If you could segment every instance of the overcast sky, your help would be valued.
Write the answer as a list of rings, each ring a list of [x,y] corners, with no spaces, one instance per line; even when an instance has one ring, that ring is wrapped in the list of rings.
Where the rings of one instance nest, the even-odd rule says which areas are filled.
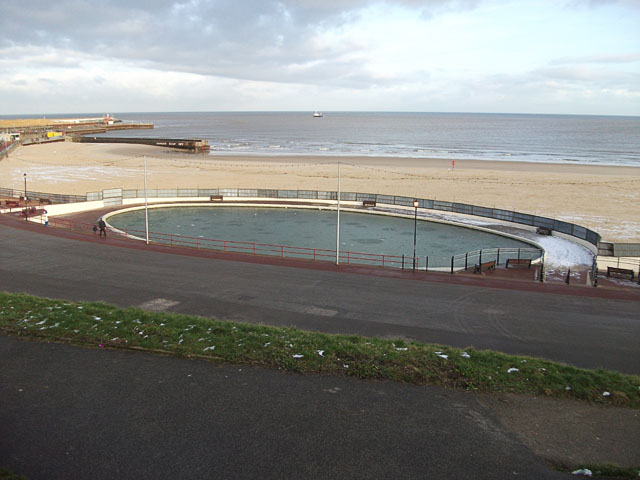
[[[0,114],[102,113],[115,112],[282,110],[566,113],[577,114],[640,115],[640,0],[257,0],[91,0],[3,1],[0,7]]]

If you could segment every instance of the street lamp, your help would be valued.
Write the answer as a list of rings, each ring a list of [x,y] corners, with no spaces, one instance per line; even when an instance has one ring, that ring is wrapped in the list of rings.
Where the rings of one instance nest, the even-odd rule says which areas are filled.
[[[416,248],[417,226],[417,210],[419,205],[419,201],[414,199],[413,204],[415,210],[414,217],[414,231],[413,252],[413,270],[415,273],[416,265]]]
[[[28,213],[27,194],[27,174],[25,173],[23,174],[24,180],[24,190],[25,208],[24,212],[25,220],[26,221],[28,221]]]

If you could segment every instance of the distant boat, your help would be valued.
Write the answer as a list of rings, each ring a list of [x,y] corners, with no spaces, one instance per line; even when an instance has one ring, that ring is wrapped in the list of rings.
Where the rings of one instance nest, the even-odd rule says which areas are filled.
[[[323,114],[321,112],[315,111],[313,115],[314,118],[319,118],[323,117]]]

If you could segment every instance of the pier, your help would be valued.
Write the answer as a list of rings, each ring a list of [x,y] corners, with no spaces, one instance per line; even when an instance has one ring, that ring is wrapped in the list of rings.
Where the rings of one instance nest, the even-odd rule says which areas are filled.
[[[156,138],[115,137],[75,136],[68,138],[72,141],[86,143],[114,143],[137,144],[157,146],[186,150],[192,153],[198,153],[207,152],[211,149],[207,140],[197,139],[178,139]]]

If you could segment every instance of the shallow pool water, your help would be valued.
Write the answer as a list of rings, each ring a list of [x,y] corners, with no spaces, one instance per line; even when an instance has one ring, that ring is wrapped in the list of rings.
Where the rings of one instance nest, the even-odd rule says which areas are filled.
[[[235,207],[171,207],[149,209],[149,231],[203,239],[211,239],[323,249],[335,251],[337,212],[315,209]],[[413,219],[347,212],[342,211],[340,217],[340,252],[356,252],[403,256],[413,256],[414,224]],[[529,244],[499,235],[457,226],[417,220],[416,256],[445,259],[457,254],[488,248],[530,248]],[[109,223],[118,229],[130,231],[139,236],[144,230],[144,209],[115,215],[109,218]]]

